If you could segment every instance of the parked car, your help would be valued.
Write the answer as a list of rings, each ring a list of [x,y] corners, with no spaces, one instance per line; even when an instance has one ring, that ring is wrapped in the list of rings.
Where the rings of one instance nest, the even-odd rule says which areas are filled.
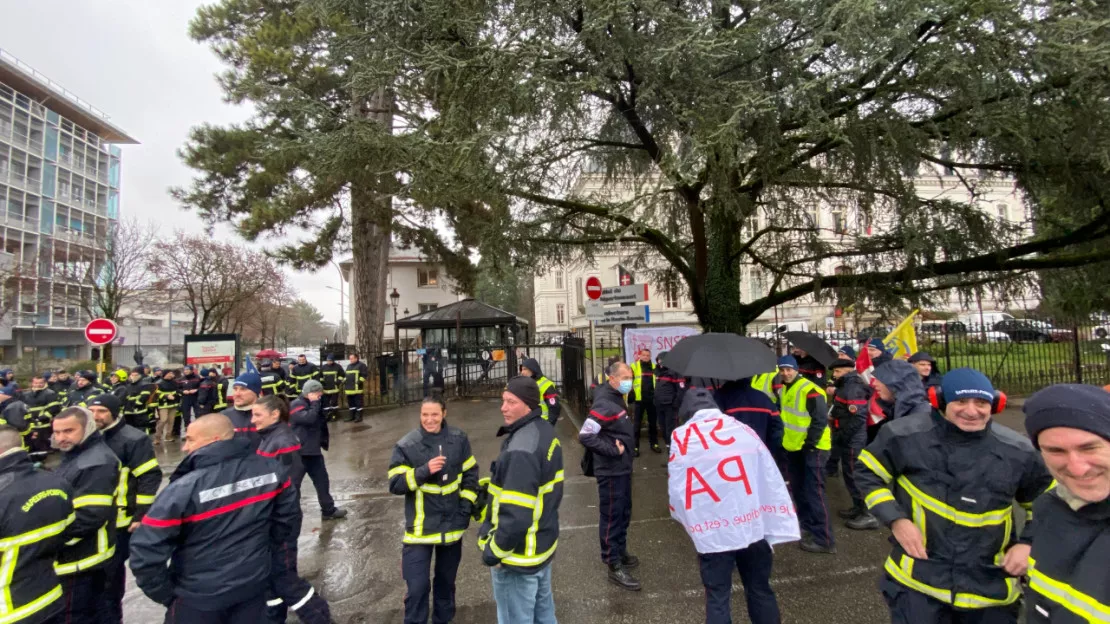
[[[1007,333],[992,329],[976,330],[969,328],[967,324],[958,320],[952,321],[933,321],[922,323],[918,330],[919,342],[930,345],[943,342],[946,334],[951,339],[956,338],[970,342],[979,343],[985,342],[990,343],[1008,342],[1012,339]]]
[[[961,315],[956,320],[963,323],[971,330],[986,329],[991,329],[999,322],[1007,320],[1013,320],[1014,318],[1011,314],[999,311],[985,311],[981,312],[974,312]]]
[[[1073,335],[1070,330],[1059,330],[1042,321],[1026,319],[1010,319],[997,322],[994,326],[994,330],[1006,333],[1013,342],[1033,342],[1046,343],[1072,340]]]
[[[768,323],[763,325],[756,331],[749,332],[749,336],[764,340],[773,340],[777,335],[787,331],[811,331],[807,321],[785,321],[777,324],[773,323]]]

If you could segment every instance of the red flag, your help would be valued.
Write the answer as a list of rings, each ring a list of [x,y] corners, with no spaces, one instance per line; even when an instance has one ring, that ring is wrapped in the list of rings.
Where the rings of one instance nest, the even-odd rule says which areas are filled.
[[[856,370],[861,376],[872,388],[872,393],[869,405],[868,421],[866,425],[871,426],[883,421],[886,418],[877,402],[878,395],[874,388],[874,381],[872,375],[874,368],[867,347],[868,342],[862,342],[859,346],[856,362]]]
[[[858,354],[855,365],[857,371],[869,384],[871,380],[871,373],[873,370],[873,365],[867,347],[868,342],[863,342],[859,345]]]

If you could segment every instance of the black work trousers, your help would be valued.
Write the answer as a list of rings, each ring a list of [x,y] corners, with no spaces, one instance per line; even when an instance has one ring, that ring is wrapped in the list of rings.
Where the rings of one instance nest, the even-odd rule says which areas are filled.
[[[744,589],[749,619],[753,624],[780,624],[781,617],[776,597],[770,585],[773,557],[771,546],[764,539],[744,549],[717,553],[699,554],[700,574],[705,589],[706,605],[706,624],[732,624],[731,609],[732,569],[738,570]]]
[[[631,518],[632,504],[632,483],[631,474],[615,476],[597,476],[599,499],[599,532],[601,559],[609,565],[620,563],[621,557],[627,554],[627,534]]]
[[[87,624],[119,624],[121,620],[113,618],[105,599],[106,565],[94,569],[60,576],[63,592],[62,600],[64,605],[60,621]]]
[[[827,460],[827,451],[807,451],[801,450],[786,452],[786,460],[791,490],[797,511],[801,529],[811,534],[815,542],[823,547],[835,545],[825,489],[825,467]]]
[[[1005,606],[966,610],[957,608],[910,589],[885,576],[880,582],[880,588],[890,610],[892,624],[919,624],[928,622],[930,624],[1017,624],[1019,608],[1017,603]]]
[[[652,397],[648,396],[642,400],[634,403],[635,407],[634,411],[635,419],[634,425],[636,433],[636,449],[639,449],[640,433],[645,412],[647,416],[648,432],[648,440],[650,445],[654,445],[658,444],[658,437],[656,409]]]
[[[669,445],[672,434],[677,425],[677,408],[671,405],[656,405],[655,408],[657,415],[659,431],[661,435],[661,440],[663,444]]]
[[[406,593],[404,599],[404,624],[427,624],[429,615],[429,595],[432,594],[432,624],[448,624],[455,617],[455,588],[457,571],[462,557],[462,539],[454,543],[442,545],[425,545],[405,544],[402,549],[402,574],[406,584]],[[434,581],[431,575],[434,555]]]
[[[131,534],[127,528],[118,528],[117,533],[116,550],[106,569],[106,575],[104,596],[107,612],[114,622],[122,622],[123,618],[122,602],[126,587],[126,561],[129,555],[129,543]]]
[[[335,420],[335,413],[338,409],[339,401],[339,393],[337,391],[330,394],[326,392],[322,395],[322,414],[329,420]]]
[[[335,512],[336,506],[330,492],[330,481],[323,455],[302,455],[301,459],[305,470],[300,474],[296,486],[300,492],[305,473],[309,476],[316,491],[321,508],[322,515],[330,515]]]
[[[181,432],[184,434],[185,430],[192,421],[205,414],[201,413],[197,395],[183,395],[181,404],[182,424]]]
[[[223,609],[211,610],[203,610],[184,603],[178,597],[167,609],[164,624],[262,624],[266,622],[266,603],[264,594],[260,594],[252,598]]]
[[[362,417],[361,412],[363,408],[363,394],[359,392],[357,393],[350,393],[346,394],[347,403],[349,416],[349,420],[361,420]]]

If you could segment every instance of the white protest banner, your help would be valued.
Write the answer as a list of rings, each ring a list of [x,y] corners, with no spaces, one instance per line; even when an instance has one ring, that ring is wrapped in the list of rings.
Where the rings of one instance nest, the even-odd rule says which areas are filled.
[[[626,362],[632,362],[635,358],[636,353],[642,348],[647,348],[651,350],[653,363],[660,353],[668,351],[682,338],[700,333],[697,329],[683,326],[671,326],[667,327],[650,327],[629,329],[625,331],[624,340]]]
[[[771,544],[800,540],[800,533],[796,512],[786,486],[770,452],[752,429],[715,409],[699,411],[684,425],[676,429],[672,435],[668,485],[671,516],[683,525],[699,553],[737,551],[765,538]]]

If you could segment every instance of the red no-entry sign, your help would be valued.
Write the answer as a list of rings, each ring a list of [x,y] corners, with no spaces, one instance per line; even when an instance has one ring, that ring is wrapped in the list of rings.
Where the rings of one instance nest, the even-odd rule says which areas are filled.
[[[116,325],[111,319],[99,318],[89,322],[85,329],[85,336],[88,341],[95,345],[104,345],[113,341],[118,336],[118,329]]]
[[[587,296],[592,300],[596,300],[600,298],[602,293],[602,285],[600,279],[595,276],[587,278],[585,288]]]

